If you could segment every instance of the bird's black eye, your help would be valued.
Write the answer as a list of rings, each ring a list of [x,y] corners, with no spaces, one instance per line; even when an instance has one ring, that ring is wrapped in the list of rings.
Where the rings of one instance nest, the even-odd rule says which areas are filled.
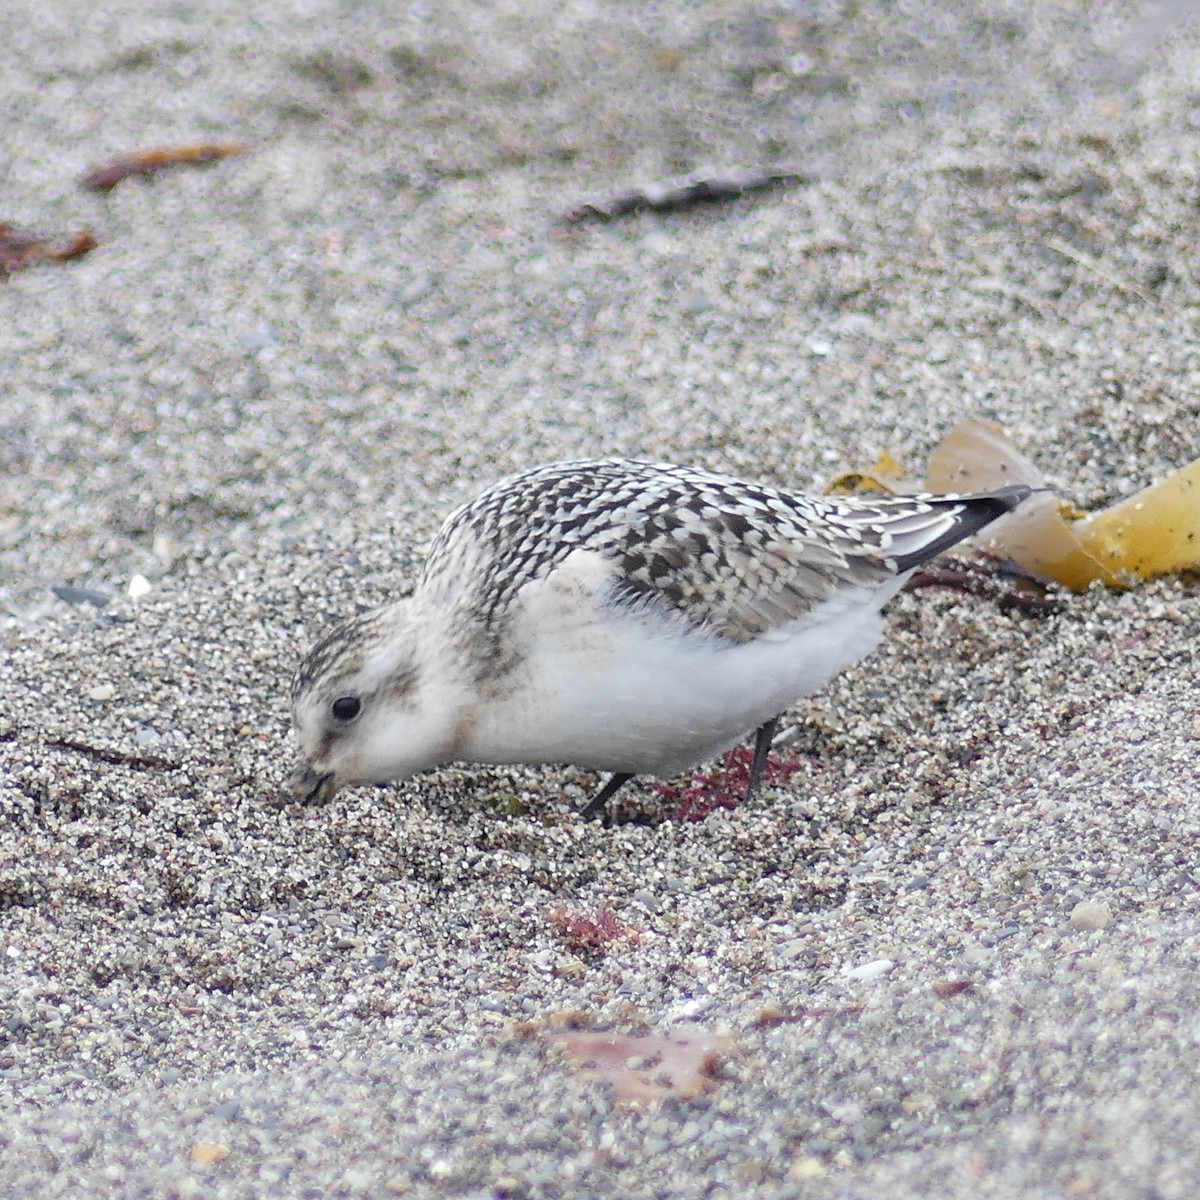
[[[353,720],[359,713],[362,707],[361,700],[354,696],[342,696],[335,700],[330,708],[335,719],[343,722]]]

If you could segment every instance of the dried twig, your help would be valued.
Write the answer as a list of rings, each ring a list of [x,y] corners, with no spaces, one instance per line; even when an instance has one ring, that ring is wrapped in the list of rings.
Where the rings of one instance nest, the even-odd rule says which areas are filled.
[[[636,211],[679,211],[701,204],[734,199],[752,191],[762,190],[785,184],[811,182],[812,176],[789,168],[748,172],[724,177],[691,177],[666,183],[656,183],[618,193],[605,200],[584,202],[566,215],[567,223],[578,223],[588,220],[607,221]]]
[[[1035,243],[1053,251],[1074,262],[1078,265],[1090,271],[1123,293],[1135,296],[1149,306],[1153,306],[1153,300],[1147,293],[1135,285],[1119,278],[1104,269],[1098,262],[1060,238],[1046,238]]]
[[[77,753],[98,761],[113,765],[120,765],[151,770],[182,770],[182,764],[153,755],[136,754],[94,746],[68,738],[48,738],[44,744],[48,747]]]

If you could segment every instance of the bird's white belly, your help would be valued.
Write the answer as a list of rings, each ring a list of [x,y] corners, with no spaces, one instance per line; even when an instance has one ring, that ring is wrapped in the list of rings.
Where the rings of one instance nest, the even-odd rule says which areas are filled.
[[[750,643],[734,643],[684,627],[653,612],[637,613],[596,606],[592,595],[568,596],[562,586],[534,596],[527,607],[524,632],[529,658],[509,679],[507,688],[481,702],[466,738],[456,747],[462,759],[490,762],[563,762],[603,770],[671,775],[723,752],[755,727],[822,685],[837,671],[868,653],[879,641],[883,629],[876,595],[854,598],[800,620]]]

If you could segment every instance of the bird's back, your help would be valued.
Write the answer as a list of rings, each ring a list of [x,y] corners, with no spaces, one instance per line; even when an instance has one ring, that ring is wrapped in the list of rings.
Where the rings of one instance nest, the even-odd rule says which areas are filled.
[[[547,576],[576,549],[594,550],[614,566],[613,604],[648,607],[731,642],[747,642],[828,605],[837,598],[885,590],[916,565],[976,531],[1018,503],[1030,489],[1014,487],[975,497],[864,498],[811,496],[686,467],[624,459],[553,463],[501,480],[448,518],[431,548],[421,580],[429,585],[456,573],[463,559],[474,561],[474,595],[465,598],[488,623],[502,620],[521,587]]]

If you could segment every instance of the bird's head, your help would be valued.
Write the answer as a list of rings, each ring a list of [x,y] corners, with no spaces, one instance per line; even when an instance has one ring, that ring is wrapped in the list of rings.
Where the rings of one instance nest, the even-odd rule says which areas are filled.
[[[308,805],[327,802],[341,786],[359,783],[382,783],[403,778],[451,760],[459,726],[457,695],[438,650],[412,619],[408,598],[343,623],[318,642],[301,661],[292,685],[293,720],[303,755],[288,785],[292,799]]]

